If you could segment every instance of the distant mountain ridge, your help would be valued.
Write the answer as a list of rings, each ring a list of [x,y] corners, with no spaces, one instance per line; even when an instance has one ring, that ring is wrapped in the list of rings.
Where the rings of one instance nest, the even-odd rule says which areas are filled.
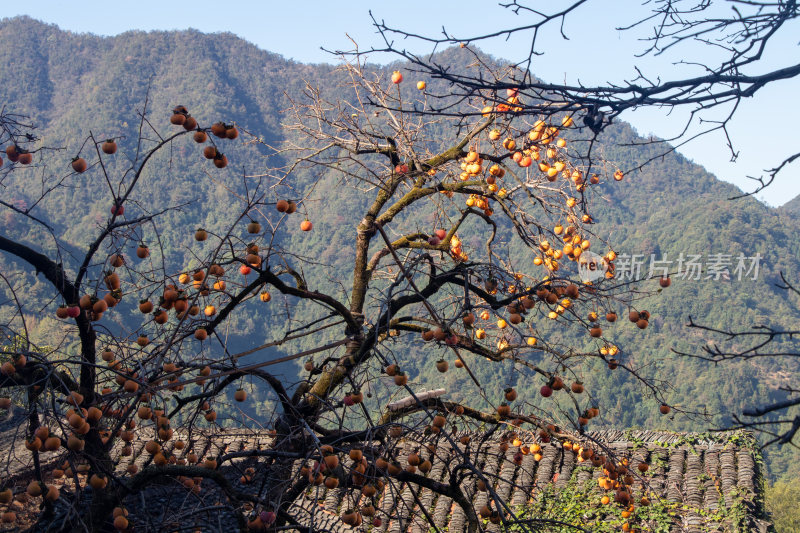
[[[800,214],[800,194],[778,208],[783,212],[792,215],[796,215]]]

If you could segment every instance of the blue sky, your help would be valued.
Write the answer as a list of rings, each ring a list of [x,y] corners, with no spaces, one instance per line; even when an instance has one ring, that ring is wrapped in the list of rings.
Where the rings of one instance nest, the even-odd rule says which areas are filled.
[[[27,15],[75,32],[114,35],[130,30],[168,30],[193,28],[206,32],[230,31],[262,48],[302,62],[336,62],[336,58],[320,49],[352,49],[351,37],[362,49],[380,45],[368,12],[394,26],[429,35],[439,34],[443,25],[454,36],[479,34],[520,24],[524,19],[488,0],[453,0],[391,2],[355,0],[340,2],[309,0],[301,2],[273,1],[232,1],[225,4],[200,0],[118,2],[114,3],[27,0],[3,7],[2,16]],[[554,26],[539,36],[545,55],[537,57],[533,70],[538,77],[553,82],[580,82],[592,84],[633,78],[635,64],[652,78],[701,74],[697,67],[673,64],[677,61],[711,61],[712,48],[696,46],[679,48],[665,57],[635,58],[645,47],[637,39],[645,34],[614,30],[631,22],[650,9],[638,0],[591,1],[567,18],[564,30],[570,40],[563,40]],[[739,109],[729,131],[740,157],[734,165],[721,134],[709,135],[691,142],[679,151],[713,173],[748,190],[753,189],[746,175],[757,175],[800,149],[795,125],[800,123],[800,105],[786,105],[800,95],[800,80],[794,79],[767,87]],[[683,112],[666,113],[656,110],[645,110],[623,116],[643,135],[652,134],[665,138],[679,133],[684,126]],[[800,62],[800,25],[794,23],[766,53],[768,63],[752,73]],[[757,198],[777,206],[800,194],[800,164],[795,163]],[[492,55],[514,61],[526,57],[529,39],[515,38],[482,43],[479,47]],[[431,48],[399,39],[395,44],[422,53]],[[529,2],[551,7],[554,2]]]

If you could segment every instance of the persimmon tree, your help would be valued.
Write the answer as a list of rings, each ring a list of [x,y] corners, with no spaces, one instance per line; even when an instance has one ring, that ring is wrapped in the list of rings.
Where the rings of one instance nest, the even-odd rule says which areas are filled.
[[[554,5],[534,0],[512,0],[496,6],[507,11],[508,25],[480,33],[460,34],[445,26],[439,35],[423,34],[374,17],[374,26],[383,39],[383,45],[352,53],[356,56],[388,53],[411,63],[411,70],[424,77],[447,82],[447,91],[429,91],[430,108],[423,110],[406,107],[405,112],[428,113],[457,113],[457,107],[470,99],[481,98],[497,108],[509,106],[507,90],[513,90],[523,101],[518,113],[538,117],[577,112],[587,137],[598,138],[605,129],[626,112],[650,108],[684,112],[685,121],[675,136],[665,139],[644,138],[639,144],[655,144],[661,148],[654,156],[632,168],[623,165],[623,171],[630,174],[696,138],[715,132],[721,133],[732,161],[736,161],[741,150],[729,128],[746,100],[763,97],[765,88],[792,83],[800,76],[800,65],[782,43],[782,39],[793,39],[800,13],[797,1],[717,0],[706,1],[662,0],[642,3],[642,9],[618,14],[620,36],[638,42],[641,64],[624,65],[622,61],[610,61],[605,83],[555,82],[538,78],[535,67],[537,55],[556,52],[560,39],[569,39],[577,33],[572,23],[585,16],[589,1],[581,0]],[[690,317],[688,327],[714,336],[709,344],[685,355],[715,362],[769,357],[780,358],[797,355],[790,342],[796,332],[768,324],[756,324],[750,329],[711,328],[702,317]],[[791,443],[800,428],[800,416],[790,410],[800,403],[796,386],[783,387],[786,399],[757,405],[734,415],[732,425],[766,431],[768,443]],[[526,46],[517,50],[508,49],[508,56],[518,60],[506,70],[492,75],[481,70],[459,71],[440,61],[434,53],[415,53],[409,50],[427,44],[432,52],[447,46],[460,46],[474,52],[477,64],[483,60],[477,48],[495,40],[507,41],[511,36],[521,37]],[[790,149],[779,161],[769,162],[761,176],[746,176],[753,181],[753,187],[730,200],[759,193],[800,159],[800,153]],[[646,67],[645,59],[675,53],[674,68],[667,72],[650,72]],[[590,161],[594,144],[589,143],[581,154]],[[786,292],[796,292],[794,283],[783,279]],[[580,73],[570,73],[577,81]]]
[[[303,94],[288,95],[287,141],[273,150],[269,171],[244,175],[230,170],[226,145],[263,142],[224,120],[208,125],[178,105],[168,118],[141,113],[140,135],[123,171],[108,163],[121,156],[116,139],[88,136],[68,169],[48,167],[51,156],[20,117],[3,114],[4,184],[11,191],[34,166],[41,167],[42,198],[88,174],[107,184],[107,216],[83,250],[76,251],[48,222],[40,202],[25,206],[3,201],[6,211],[37,230],[30,242],[0,234],[0,249],[6,258],[46,279],[51,294],[44,304],[18,297],[20,287],[4,274],[2,407],[25,416],[20,442],[29,454],[31,470],[7,476],[0,495],[6,523],[16,523],[12,499],[40,505],[39,523],[61,520],[75,530],[142,530],[145,492],[163,484],[185,496],[180,507],[170,510],[162,525],[207,515],[232,517],[240,529],[312,529],[317,510],[296,505],[296,498],[317,486],[347,489],[345,523],[366,528],[393,519],[376,512],[375,498],[394,484],[415,484],[449,496],[464,512],[471,532],[483,528],[479,516],[507,524],[518,522],[513,510],[492,490],[467,439],[455,438],[454,430],[482,430],[539,458],[542,445],[568,445],[581,461],[605,469],[605,487],[626,508],[635,504],[631,468],[583,431],[601,412],[580,380],[589,363],[600,359],[612,370],[632,373],[668,413],[662,385],[622,359],[620,350],[603,331],[604,323],[629,318],[631,328],[647,328],[650,313],[633,305],[642,294],[614,280],[614,246],[592,232],[592,198],[605,186],[624,186],[624,175],[612,162],[580,157],[585,144],[574,131],[586,112],[551,113],[541,118],[520,113],[526,101],[513,86],[500,106],[477,99],[457,115],[402,112],[406,104],[428,108],[424,81],[414,90],[398,71],[389,78],[356,62],[342,67],[350,100],[327,99],[325,91],[309,84]],[[207,159],[209,177],[236,191],[235,218],[226,230],[186,229],[182,242],[194,256],[193,266],[175,267],[163,258],[162,219],[181,204],[156,212],[136,194],[151,164],[172,146],[194,147],[194,157]],[[349,220],[351,278],[326,291],[304,273],[326,258],[302,258],[281,244],[288,231],[326,232],[314,219],[321,205],[310,200],[322,179],[335,179],[364,198],[358,217]],[[232,354],[225,327],[235,316],[282,303],[286,308],[286,324],[267,322],[262,327],[283,333],[275,342]],[[510,365],[539,384],[541,397],[563,396],[569,408],[542,409],[513,389],[489,390],[473,374],[478,365]],[[194,446],[200,434],[212,439],[224,435],[216,417],[225,412],[229,423],[270,439],[266,446],[215,451],[204,457]],[[474,389],[457,402],[444,391],[420,391],[411,379],[416,367],[435,367],[438,372],[465,372]],[[63,321],[63,337],[42,346],[33,342],[26,326],[40,309]],[[423,461],[398,455],[399,441],[434,444],[444,438],[458,454]],[[269,415],[256,420],[233,407],[247,404],[250,385],[268,389],[276,400]],[[288,380],[270,372],[271,364],[304,359],[302,375]],[[284,357],[245,364],[242,358],[272,345],[282,347]],[[463,487],[489,489],[491,504],[476,510]],[[425,356],[408,368],[394,354],[422,343]],[[578,263],[593,254],[601,271],[589,280],[578,277]],[[447,484],[427,479],[432,461],[444,461],[451,474]],[[107,320],[126,309],[140,312],[120,325]],[[148,247],[142,242],[144,233],[156,236]],[[321,208],[336,209],[333,198]]]

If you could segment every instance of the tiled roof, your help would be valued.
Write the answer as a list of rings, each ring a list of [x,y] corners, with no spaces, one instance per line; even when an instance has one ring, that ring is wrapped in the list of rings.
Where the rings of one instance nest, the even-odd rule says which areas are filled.
[[[771,526],[764,520],[761,462],[755,439],[745,432],[723,432],[707,434],[606,430],[586,434],[604,454],[630,458],[631,465],[646,461],[650,466],[646,474],[636,478],[633,485],[636,499],[645,494],[671,512],[670,531],[704,532],[723,531],[771,531]],[[500,446],[499,434],[490,435],[472,434],[467,451],[469,459],[491,483],[493,492],[517,513],[526,506],[541,504],[541,495],[553,496],[577,486],[592,487],[592,497],[598,499],[602,493],[597,482],[603,471],[580,464],[575,453],[558,444],[543,444],[539,461],[532,453],[518,456],[519,448],[509,442],[505,452]],[[432,531],[428,516],[439,531],[458,533],[466,530],[466,518],[461,508],[449,498],[407,483],[391,482],[373,499],[382,523],[371,530],[375,533],[426,533]],[[295,503],[294,513],[298,521],[315,529],[347,533],[353,529],[341,522],[341,514],[366,503],[359,489],[346,488],[327,489],[321,485],[309,488]],[[163,447],[180,459],[192,451],[200,457],[216,456],[244,449],[267,448],[272,439],[263,434],[239,430],[219,430],[212,436],[199,432],[190,437],[177,435]],[[405,467],[404,458],[413,450],[433,464],[427,478],[448,484],[452,471],[465,461],[441,435],[432,447],[433,440],[416,441],[402,440],[397,444],[396,456]],[[30,454],[24,449],[25,417],[14,416],[0,422],[0,452],[10,458],[7,482],[30,473]],[[122,459],[120,471],[133,462],[144,468],[152,458],[144,450],[144,440],[132,442],[133,454]],[[477,491],[472,477],[461,486],[477,510],[489,502],[491,493]],[[43,454],[43,465],[46,470],[55,465],[59,454]],[[486,528],[491,533],[502,531],[502,524],[487,523]],[[187,442],[182,450],[172,449],[178,437]],[[587,514],[587,520],[597,519],[596,507]],[[302,465],[296,462],[294,476]],[[238,474],[234,474],[232,481],[238,484]],[[345,463],[353,463],[345,456]]]
[[[739,432],[700,434],[610,430],[591,433],[589,437],[619,457],[630,457],[633,464],[648,462],[651,468],[634,482],[634,495],[645,494],[673,512],[670,531],[704,532],[717,531],[769,531],[771,526],[763,519],[760,456],[752,436]],[[603,493],[596,480],[603,475],[601,469],[582,466],[576,459],[577,454],[555,444],[543,444],[539,462],[532,454],[524,455],[518,465],[513,459],[520,448],[510,445],[504,453],[494,438],[469,451],[470,459],[493,484],[496,495],[516,511],[537,502],[537,496],[544,493],[557,494],[569,485],[595,487],[598,500]],[[420,508],[428,509],[437,530],[458,533],[467,530],[463,510],[449,499],[412,484],[387,484],[378,502],[378,516],[385,517],[379,527],[372,529],[377,533],[396,532],[426,533],[432,530]],[[321,485],[308,490],[297,516],[306,524],[319,528],[344,532],[351,530],[338,517],[348,509],[358,507],[360,492],[349,489],[328,489]],[[447,484],[452,469],[463,462],[447,443],[440,440],[433,453],[419,442],[402,442],[398,457],[404,457],[414,450],[434,465],[427,477]],[[474,480],[462,486],[477,510],[489,502],[491,494],[474,489]],[[501,524],[487,523],[487,531],[496,533],[504,528]],[[472,443],[481,440],[474,435]]]

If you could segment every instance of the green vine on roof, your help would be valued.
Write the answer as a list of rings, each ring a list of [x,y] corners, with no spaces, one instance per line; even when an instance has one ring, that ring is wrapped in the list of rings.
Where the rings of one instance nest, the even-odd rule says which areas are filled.
[[[746,449],[755,457],[760,457],[759,444],[753,435],[745,430],[725,431],[710,431],[694,433],[681,433],[665,431],[656,432],[670,437],[669,441],[654,440],[646,442],[641,436],[641,430],[629,429],[624,432],[624,438],[629,444],[632,449],[650,446],[675,449],[685,446],[689,448],[693,453],[697,453],[695,446],[710,443],[719,444],[726,448],[730,446]]]
[[[649,505],[637,504],[630,516],[623,516],[625,509],[613,503],[603,504],[600,499],[609,493],[599,488],[593,479],[580,483],[573,479],[564,487],[557,489],[551,483],[535,497],[534,501],[519,508],[516,513],[519,521],[538,518],[556,520],[576,527],[564,526],[551,526],[548,531],[563,533],[578,531],[577,527],[599,533],[609,533],[622,531],[623,525],[628,522],[631,531],[659,533],[669,533],[675,524],[680,524],[686,515],[693,513],[702,518],[702,524],[698,526],[700,531],[719,531],[721,526],[726,531],[743,532],[747,530],[748,510],[744,492],[733,491],[730,503],[722,504],[716,509],[708,509],[675,502],[651,496]],[[509,530],[522,532],[526,528],[521,525],[513,525]]]

